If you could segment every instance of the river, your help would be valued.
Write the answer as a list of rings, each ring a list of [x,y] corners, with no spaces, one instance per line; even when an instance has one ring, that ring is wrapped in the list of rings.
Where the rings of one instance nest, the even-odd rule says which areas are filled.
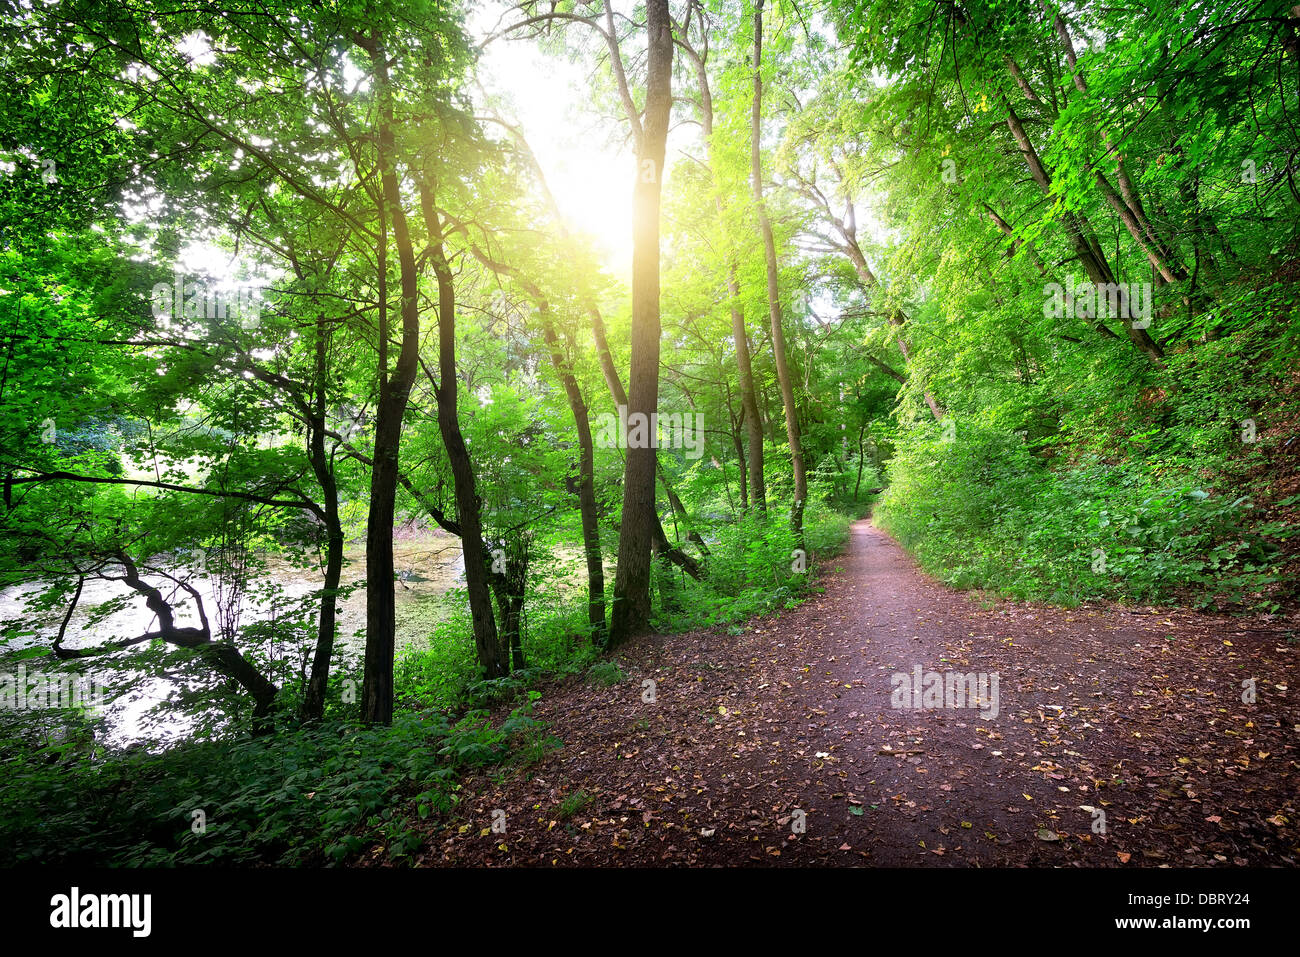
[[[176,702],[214,684],[212,676],[189,680],[173,674],[159,674],[132,665],[133,648],[75,662],[84,679],[107,686],[109,701],[102,706],[103,721],[95,732],[97,741],[111,748],[150,743],[166,745],[192,735],[202,720],[202,712],[190,713],[178,708],[159,709],[164,702]],[[440,613],[439,596],[464,584],[464,564],[458,540],[442,533],[423,532],[401,536],[394,542],[398,652],[415,642],[426,640]],[[69,622],[63,646],[70,649],[92,649],[104,643],[131,638],[147,633],[158,624],[141,596],[119,582],[87,579],[78,606]],[[23,633],[0,647],[0,678],[17,678],[20,668],[34,680],[36,675],[69,670],[73,667],[47,655],[33,657],[43,647],[48,648],[56,635],[67,605],[42,614],[31,602],[50,583],[30,582],[0,590],[0,623],[20,623]],[[275,585],[275,596],[258,598],[251,592],[243,599],[240,626],[271,620],[322,585],[320,573],[293,565],[279,556],[265,555],[257,572],[260,586]],[[358,632],[365,624],[365,590],[359,587],[340,602],[335,661],[360,655],[364,643]],[[216,633],[218,604],[213,579],[188,567],[169,567],[170,574],[187,578],[203,597],[208,620]],[[346,548],[342,585],[360,583],[365,575],[364,542]],[[192,599],[176,603],[177,625],[199,625],[199,619]],[[92,609],[111,601],[120,602],[95,624]],[[49,714],[45,725],[57,735],[58,718]],[[296,647],[284,652],[301,656],[303,647]],[[144,576],[155,585],[163,580]]]

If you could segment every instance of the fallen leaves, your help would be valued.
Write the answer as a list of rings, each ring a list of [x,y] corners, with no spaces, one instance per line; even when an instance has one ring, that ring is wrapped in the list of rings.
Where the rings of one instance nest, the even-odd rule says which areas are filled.
[[[497,840],[478,840],[481,808],[503,807],[511,814],[510,863],[578,865],[860,864],[859,856],[881,865],[929,863],[1072,866],[1130,862],[1134,853],[1114,850],[1115,833],[1144,860],[1177,864],[1300,864],[1295,805],[1285,783],[1295,764],[1296,717],[1277,703],[1295,649],[1268,635],[1233,635],[1232,660],[1248,664],[1272,697],[1273,709],[1240,707],[1234,674],[1223,674],[1218,619],[1198,615],[1164,626],[1106,605],[1071,618],[1054,609],[989,610],[925,581],[898,562],[877,585],[849,555],[846,585],[831,583],[824,597],[766,619],[713,652],[700,653],[701,634],[656,636],[631,643],[622,656],[675,692],[657,703],[652,731],[635,734],[646,714],[636,697],[579,683],[544,690],[549,729],[567,744],[541,766],[546,785],[524,773],[496,782],[486,774],[466,786],[467,799],[482,789],[477,811],[429,828],[447,863],[500,862]],[[889,709],[888,676],[918,660],[1002,674],[1004,713],[991,727],[968,712]],[[558,804],[553,792],[579,787],[598,797],[598,820],[515,827],[517,809]],[[807,833],[790,834],[791,807],[810,811]],[[1113,831],[1088,834],[1091,816],[1104,806]],[[631,832],[602,816],[619,809],[644,826]],[[941,835],[955,846],[925,846]]]

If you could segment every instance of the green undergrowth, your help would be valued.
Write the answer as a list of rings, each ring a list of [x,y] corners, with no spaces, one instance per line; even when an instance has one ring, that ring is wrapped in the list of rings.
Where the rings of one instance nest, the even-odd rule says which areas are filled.
[[[0,797],[0,843],[10,864],[123,866],[254,865],[286,866],[340,862],[374,842],[395,859],[405,858],[420,844],[416,819],[453,810],[459,799],[458,778],[468,770],[536,760],[558,744],[531,714],[532,697],[495,727],[485,711],[472,711],[454,722],[441,715],[401,713],[387,729],[337,721],[310,728],[283,729],[274,734],[228,741],[183,743],[158,754],[130,753],[98,761],[32,761],[19,751],[3,759],[6,786]]]
[[[395,861],[408,860],[424,839],[419,819],[452,814],[460,801],[461,778],[470,771],[530,766],[561,745],[531,713],[541,685],[564,675],[583,675],[592,686],[611,686],[627,676],[589,640],[580,596],[541,592],[533,596],[524,642],[530,665],[502,678],[483,680],[474,667],[471,631],[458,594],[449,593],[427,644],[409,647],[397,663],[398,712],[391,727],[367,727],[336,716],[353,710],[332,698],[326,721],[304,728],[288,718],[293,702],[287,694],[278,728],[264,736],[195,738],[151,754],[142,749],[114,752],[80,747],[29,749],[16,740],[3,742],[5,787],[0,794],[0,841],[6,863],[79,866],[293,865],[344,863],[374,845]],[[785,520],[748,518],[717,528],[704,582],[675,581],[675,612],[662,616],[659,627],[692,627],[732,622],[797,602],[812,592],[817,562],[835,554],[845,542],[850,518],[817,509],[806,517],[806,570],[795,572],[794,541]],[[357,681],[341,670],[335,677],[336,693]],[[508,716],[491,720],[500,707]]]
[[[732,624],[782,608],[792,608],[817,590],[817,567],[837,555],[847,541],[851,517],[818,507],[805,515],[804,555],[798,554],[795,538],[784,513],[765,516],[752,513],[739,516],[736,521],[714,527],[706,576],[698,582],[676,570],[667,574],[656,568],[656,584],[661,598],[658,628],[672,632]],[[665,589],[665,579],[672,579],[669,587]]]
[[[785,514],[743,515],[734,521],[713,523],[703,530],[710,554],[703,562],[705,574],[698,582],[674,565],[668,571],[658,562],[651,575],[658,615],[653,624],[661,631],[674,632],[734,623],[784,607],[792,607],[815,590],[818,564],[835,556],[844,547],[852,517],[818,507],[805,516],[806,557],[795,555],[796,543]],[[447,611],[432,625],[428,641],[410,646],[397,662],[397,691],[413,706],[441,708],[494,707],[546,682],[585,673],[602,658],[603,650],[593,644],[588,627],[584,591],[572,592],[537,587],[526,603],[523,647],[528,665],[503,678],[483,679],[475,663],[472,627],[463,593],[451,591],[441,598]],[[607,576],[607,603],[613,584],[612,574]]]
[[[953,410],[946,421],[907,429],[898,437],[874,520],[914,553],[925,569],[956,587],[994,589],[1006,596],[1070,605],[1096,598],[1151,603],[1179,602],[1209,608],[1275,612],[1295,600],[1295,583],[1286,570],[1296,557],[1300,496],[1294,495],[1294,423],[1300,416],[1300,391],[1292,358],[1300,349],[1300,333],[1292,321],[1298,297],[1292,284],[1263,282],[1227,288],[1215,309],[1198,317],[1205,338],[1194,349],[1172,352],[1160,369],[1131,357],[1124,363],[1099,351],[1086,369],[1047,366],[1042,378],[1008,393],[996,404]]]
[[[966,424],[961,441],[921,440],[902,443],[890,473],[892,480],[875,513],[875,521],[915,555],[925,569],[955,587],[993,589],[1008,597],[1070,605],[1098,598],[1148,603],[1187,602],[1203,607],[1234,607],[1273,611],[1294,595],[1283,574],[1296,525],[1269,517],[1249,489],[1216,488],[1187,468],[1154,468],[1146,461],[1105,462],[1093,454],[1057,467],[1037,458],[1018,437]]]

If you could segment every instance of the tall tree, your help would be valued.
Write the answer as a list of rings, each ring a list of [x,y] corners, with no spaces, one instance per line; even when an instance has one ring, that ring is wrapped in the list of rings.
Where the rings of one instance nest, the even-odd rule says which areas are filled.
[[[762,118],[762,62],[763,0],[756,0],[753,18],[753,94],[751,114],[751,187],[764,247],[767,300],[770,314],[773,356],[784,407],[787,438],[790,450],[794,485],[794,498],[791,511],[791,524],[801,548],[803,544],[803,517],[808,491],[800,429],[799,416],[787,354],[778,281],[778,266],[774,237],[764,198],[764,183],[761,144]]]
[[[750,345],[738,275],[739,271],[736,252],[724,225],[723,240],[727,245],[726,287],[739,384],[742,415],[747,436],[746,462],[748,473],[748,485],[742,484],[742,500],[750,496],[758,511],[767,511],[764,465],[763,430],[756,395]],[[693,3],[688,9],[683,27],[676,36],[676,41],[694,69],[698,93],[697,105],[708,162],[713,182],[713,198],[720,222],[724,220],[726,209],[725,190],[720,178],[719,150],[715,135],[714,101],[708,65],[711,24],[703,8]],[[694,14],[699,41],[693,41],[690,29],[692,11]]]
[[[657,418],[660,347],[660,204],[670,114],[673,47],[672,24],[667,0],[646,0],[647,59],[645,108],[637,139],[637,174],[634,189],[631,353],[628,395],[628,420],[640,415],[647,424]],[[610,629],[610,644],[614,646],[648,628],[651,612],[650,582],[651,548],[655,518],[656,438],[643,430],[643,441],[628,446],[623,481],[623,503]]]

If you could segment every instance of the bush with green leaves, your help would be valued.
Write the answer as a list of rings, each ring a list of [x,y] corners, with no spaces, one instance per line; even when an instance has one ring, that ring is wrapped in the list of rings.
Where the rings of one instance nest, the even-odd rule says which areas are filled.
[[[1284,558],[1281,543],[1290,530],[1258,521],[1249,496],[1205,490],[1184,472],[1154,470],[1149,461],[1106,462],[1094,455],[1052,468],[1018,437],[970,420],[961,422],[952,441],[920,433],[901,442],[890,469],[890,484],[876,511],[876,521],[916,555],[923,566],[955,586],[991,588],[1014,598],[1040,599],[1067,604],[1098,598],[1159,602],[1190,594],[1206,605],[1218,599],[1240,604],[1276,581],[1275,567]]]
[[[796,541],[785,513],[774,511],[766,515],[757,511],[741,514],[732,521],[714,523],[707,532],[710,554],[706,561],[707,573],[701,581],[690,580],[676,570],[667,573],[656,567],[656,580],[670,573],[680,591],[676,605],[662,608],[658,619],[663,629],[677,630],[726,624],[784,607],[794,607],[814,586],[816,562],[833,556],[846,544],[851,518],[816,505],[805,512],[805,555],[796,554]]]

